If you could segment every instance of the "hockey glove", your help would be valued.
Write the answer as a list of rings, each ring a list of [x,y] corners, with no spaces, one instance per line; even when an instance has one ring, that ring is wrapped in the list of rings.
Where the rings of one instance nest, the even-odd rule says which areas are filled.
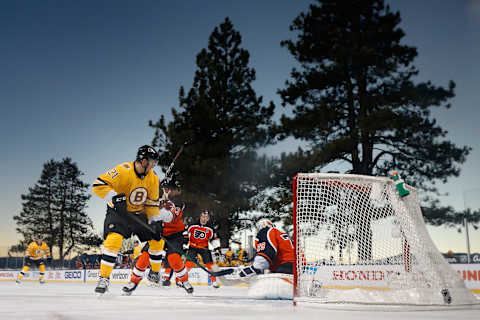
[[[239,270],[238,275],[241,278],[247,278],[254,275],[261,274],[263,273],[263,271],[259,269],[254,268],[253,266],[248,266],[250,267],[243,268]]]
[[[160,207],[166,208],[170,206],[171,206],[170,200],[166,199],[162,199],[164,200],[160,200]]]
[[[157,241],[159,241],[162,239],[163,227],[163,222],[161,221],[156,221],[152,223],[151,226],[153,230],[153,234],[152,238]]]
[[[125,194],[118,194],[112,197],[112,202],[114,206],[116,212],[126,212],[127,210],[127,205],[126,198]]]

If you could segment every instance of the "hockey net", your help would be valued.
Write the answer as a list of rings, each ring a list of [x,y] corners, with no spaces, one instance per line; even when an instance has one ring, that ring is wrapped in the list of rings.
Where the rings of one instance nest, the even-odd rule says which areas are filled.
[[[405,186],[411,194],[401,198],[398,194],[394,183],[390,178],[342,174],[299,173],[295,176],[293,193],[294,201],[294,236],[296,255],[294,278],[295,301],[322,303],[401,304],[412,305],[453,305],[474,304],[479,302],[436,248],[427,231],[422,215],[416,190],[409,186]]]

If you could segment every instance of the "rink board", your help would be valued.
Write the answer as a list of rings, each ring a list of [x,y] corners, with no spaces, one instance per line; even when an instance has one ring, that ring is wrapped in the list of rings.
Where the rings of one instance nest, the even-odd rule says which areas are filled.
[[[351,267],[353,266],[337,266],[335,267],[324,267],[311,271],[323,273],[322,277],[327,277],[334,280],[338,289],[351,289],[353,281],[362,283],[361,286],[355,286],[355,288],[359,288],[368,289],[375,288],[390,289],[376,284],[384,283],[384,278],[391,270],[391,266],[362,266],[362,270],[357,269],[361,266]],[[46,270],[45,275],[46,281],[57,282],[67,282],[92,283],[98,281],[99,269],[88,269],[86,270]],[[480,264],[452,264],[451,266],[464,281],[466,286],[476,294],[480,294]],[[199,268],[193,268],[189,273],[189,280],[194,285],[210,285],[210,280],[207,273],[203,270]],[[112,283],[127,283],[130,277],[130,269],[113,269],[110,279]],[[16,279],[19,271],[4,270],[6,271],[0,271],[0,281],[12,281]],[[36,270],[27,272],[23,278],[23,281],[38,281],[39,277],[39,272]]]

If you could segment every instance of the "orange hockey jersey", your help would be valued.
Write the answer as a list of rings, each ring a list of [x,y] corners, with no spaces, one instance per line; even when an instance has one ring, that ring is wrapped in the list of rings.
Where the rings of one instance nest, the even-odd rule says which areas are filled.
[[[196,223],[188,227],[189,247],[192,248],[208,248],[209,241],[214,239],[216,237],[214,228],[209,225],[201,225],[199,221]]]
[[[270,264],[270,271],[274,272],[276,268],[280,265],[288,262],[295,263],[294,247],[287,233],[283,232],[276,228],[272,227],[265,227],[258,232],[255,242],[257,253],[268,260]]]
[[[163,207],[168,210],[172,213],[173,217],[172,221],[168,222],[164,222],[163,227],[163,236],[169,236],[175,233],[184,232],[185,226],[183,220],[183,214],[184,204],[178,199],[173,199],[167,201],[162,204]]]

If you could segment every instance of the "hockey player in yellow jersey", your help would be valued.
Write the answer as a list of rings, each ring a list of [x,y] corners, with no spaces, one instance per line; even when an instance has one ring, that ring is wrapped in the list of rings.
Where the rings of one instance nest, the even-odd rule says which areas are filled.
[[[36,236],[34,241],[29,244],[25,252],[24,265],[16,280],[17,283],[21,283],[21,281],[26,272],[34,265],[39,269],[40,275],[39,282],[43,284],[45,282],[44,278],[45,270],[45,259],[51,260],[51,255],[50,250],[47,244],[43,240],[41,236]]]
[[[95,292],[101,294],[105,293],[108,289],[110,275],[115,264],[117,255],[122,245],[123,239],[136,234],[141,242],[148,241],[151,267],[152,272],[157,273],[160,269],[164,243],[161,239],[162,229],[162,221],[153,222],[152,217],[159,215],[159,180],[153,168],[158,162],[158,152],[150,146],[144,145],[138,149],[137,156],[135,161],[123,163],[101,175],[93,182],[92,192],[107,202],[107,211],[104,223],[104,238],[100,270],[100,277]],[[152,221],[150,225],[145,225]]]

